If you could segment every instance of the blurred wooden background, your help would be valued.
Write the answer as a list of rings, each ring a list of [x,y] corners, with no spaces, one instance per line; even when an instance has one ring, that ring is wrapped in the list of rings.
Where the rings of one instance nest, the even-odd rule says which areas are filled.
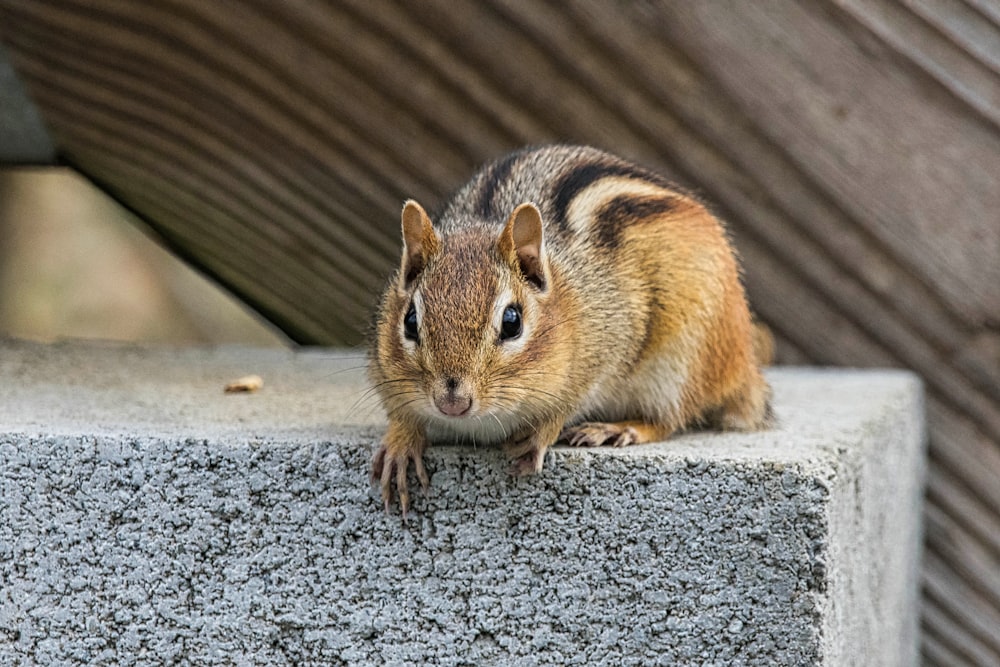
[[[8,336],[29,340],[54,341],[77,338],[165,345],[287,345],[287,340],[225,291],[183,263],[143,232],[142,225],[82,176],[68,168],[0,168],[0,338]]]
[[[559,140],[594,144],[653,166],[704,195],[728,222],[743,259],[754,309],[776,330],[781,362],[912,368],[927,382],[931,451],[923,590],[923,656],[927,665],[1000,665],[1000,33],[1000,5],[993,0],[772,0],[768,2],[455,2],[319,1],[215,3],[196,0],[115,1],[109,0],[0,0],[0,40],[50,132],[57,160],[78,170],[143,219],[169,248],[232,290],[300,343],[355,344],[362,340],[375,297],[398,255],[398,209],[408,196],[432,208],[468,177],[478,164],[523,144]],[[15,155],[0,148],[8,163],[46,160]]]

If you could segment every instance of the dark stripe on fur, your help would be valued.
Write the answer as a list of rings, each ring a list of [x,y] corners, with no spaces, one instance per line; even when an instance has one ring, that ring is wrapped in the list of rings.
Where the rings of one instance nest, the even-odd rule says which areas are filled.
[[[559,179],[553,190],[554,220],[560,229],[565,230],[567,224],[566,217],[568,209],[572,201],[580,192],[599,180],[609,177],[625,177],[643,181],[669,189],[671,184],[662,177],[641,167],[620,161],[607,162],[594,162],[577,167],[569,171]]]
[[[567,226],[566,216],[568,208],[573,199],[583,190],[600,179],[612,176],[635,176],[635,169],[629,165],[618,163],[590,163],[573,169],[566,173],[555,185],[553,198],[554,206],[554,221],[561,230],[566,230]]]
[[[675,210],[680,202],[678,197],[666,195],[656,196],[636,196],[625,195],[614,198],[600,209],[596,217],[596,240],[604,247],[615,247],[619,246],[621,232],[624,227],[638,221],[667,214]]]
[[[664,309],[665,295],[660,293],[664,291],[660,288],[653,288],[650,293],[649,307],[643,323],[643,334],[641,344],[635,348],[635,352],[631,362],[632,366],[640,361],[639,357],[644,351],[649,350],[650,343],[652,339],[654,325],[657,321]]]
[[[519,151],[510,154],[489,167],[485,176],[476,206],[476,210],[481,219],[490,220],[497,216],[496,205],[496,195],[499,188],[507,179],[512,171],[516,162],[523,153]]]

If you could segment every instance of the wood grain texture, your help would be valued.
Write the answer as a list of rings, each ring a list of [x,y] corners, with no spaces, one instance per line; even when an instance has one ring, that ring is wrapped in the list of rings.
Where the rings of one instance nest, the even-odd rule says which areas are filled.
[[[411,196],[433,209],[482,162],[522,144],[558,140],[592,143],[653,166],[704,195],[728,222],[742,254],[754,307],[777,333],[780,359],[788,362],[913,368],[927,383],[931,450],[924,587],[924,660],[929,665],[1000,664],[1000,375],[1000,9],[987,0],[701,2],[555,3],[360,0],[220,3],[174,0],[135,3],[106,0],[0,0],[0,37],[56,139],[61,156],[139,214],[165,241],[303,343],[360,342],[375,295],[397,262],[400,204]]]
[[[0,164],[23,165],[52,165],[55,160],[55,147],[49,137],[36,108],[27,95],[21,82],[7,56],[6,51],[0,42]]]

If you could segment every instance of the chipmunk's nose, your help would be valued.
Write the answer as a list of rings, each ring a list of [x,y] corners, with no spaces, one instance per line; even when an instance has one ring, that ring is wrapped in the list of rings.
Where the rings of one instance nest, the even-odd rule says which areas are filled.
[[[472,402],[471,391],[457,378],[452,376],[445,379],[443,391],[434,391],[434,404],[442,414],[453,417],[462,416],[471,410]]]

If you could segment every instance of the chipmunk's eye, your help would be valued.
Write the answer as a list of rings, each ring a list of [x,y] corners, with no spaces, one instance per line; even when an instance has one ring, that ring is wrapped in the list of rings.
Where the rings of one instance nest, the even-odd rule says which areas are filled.
[[[419,342],[419,338],[416,312],[413,303],[411,302],[404,318],[403,324],[404,328],[404,337],[415,342]]]
[[[504,310],[501,323],[500,336],[501,341],[513,339],[521,335],[522,331],[522,324],[521,307],[515,304],[511,304]]]

